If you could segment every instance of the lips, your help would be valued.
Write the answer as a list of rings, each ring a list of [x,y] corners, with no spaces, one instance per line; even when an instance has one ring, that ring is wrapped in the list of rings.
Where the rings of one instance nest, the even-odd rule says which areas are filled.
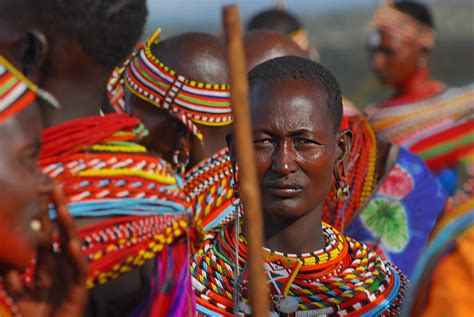
[[[264,183],[263,190],[268,193],[274,196],[282,198],[291,198],[296,196],[303,191],[303,187],[298,183],[293,181],[283,180],[274,180],[276,181],[268,182]]]

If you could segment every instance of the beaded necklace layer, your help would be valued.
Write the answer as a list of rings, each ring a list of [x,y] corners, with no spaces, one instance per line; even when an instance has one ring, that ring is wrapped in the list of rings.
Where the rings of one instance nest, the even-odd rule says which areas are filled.
[[[1,277],[0,280],[0,317],[22,317],[18,308],[15,304],[13,300],[7,293],[5,289]]]
[[[323,206],[322,216],[324,221],[330,224],[339,230],[343,231],[349,224],[361,207],[372,194],[376,185],[377,176],[376,174],[377,142],[374,129],[367,120],[362,117],[348,117],[348,128],[353,131],[353,135],[352,144],[347,167],[347,179],[349,186],[350,198],[344,201],[337,200],[336,190],[334,185],[328,195]]]
[[[424,159],[430,169],[436,172],[447,166],[455,166],[461,158],[471,153],[474,143],[474,133],[472,127],[474,119],[474,86],[470,85],[463,88],[452,88],[437,96],[418,102],[403,104],[386,108],[376,108],[370,119],[373,124],[379,138],[385,141],[406,147]]]
[[[124,85],[135,95],[155,106],[169,111],[171,115],[181,121],[193,134],[202,140],[202,134],[194,123],[210,126],[221,126],[229,124],[233,121],[230,104],[230,89],[228,84],[213,84],[203,83],[188,79],[166,66],[151,51],[151,44],[157,44],[161,29],[156,32],[147,42],[138,45],[135,50],[123,65],[114,72],[108,84],[109,98],[113,107],[119,112],[125,112],[124,91]]]
[[[144,148],[136,143],[146,133],[139,121],[125,114],[110,114],[102,117],[98,116],[79,119],[45,130],[43,134],[44,145],[40,163],[45,173],[56,180],[62,186],[71,214],[75,217],[93,217],[114,216],[112,221],[102,221],[96,225],[79,228],[83,243],[83,251],[89,261],[90,270],[87,281],[88,287],[94,287],[142,265],[162,250],[164,246],[186,236],[188,223],[191,209],[182,190],[183,183],[172,171],[171,167],[164,161],[148,154]],[[51,218],[56,217],[52,206],[50,210]]]
[[[264,250],[265,268],[268,275],[271,294],[274,304],[272,311],[278,311],[277,301],[282,298],[291,298],[297,302],[297,310],[288,316],[340,315],[359,316],[364,313],[372,315],[392,315],[398,312],[405,290],[407,280],[396,268],[384,262],[376,254],[365,246],[350,238],[346,238],[329,225],[323,224],[323,230],[326,242],[326,248],[307,254],[284,254],[266,249]],[[234,280],[233,271],[236,243],[239,245],[239,263],[241,275],[238,279],[241,296],[238,300],[244,303],[248,302],[247,293],[246,266],[246,240],[241,234],[236,242],[233,225],[228,225],[218,232],[210,232],[204,241],[204,247],[195,257],[192,265],[193,285],[197,298],[199,316],[212,313],[231,317],[233,310],[233,298]]]
[[[234,194],[232,167],[228,154],[227,146],[208,158],[202,161],[188,171],[185,177],[185,192],[192,205],[194,216],[194,222],[201,228],[200,232],[206,232],[217,228],[231,221],[234,217],[234,206],[232,202]]]

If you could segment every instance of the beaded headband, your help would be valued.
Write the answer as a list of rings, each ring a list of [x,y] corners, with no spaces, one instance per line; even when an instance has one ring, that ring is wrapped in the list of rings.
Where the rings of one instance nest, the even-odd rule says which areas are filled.
[[[162,63],[151,51],[150,46],[159,42],[160,28],[146,43],[139,44],[131,55],[123,65],[115,70],[108,85],[109,98],[114,109],[119,112],[125,112],[124,91],[124,84],[135,95],[159,108],[168,110],[170,114],[187,126],[190,131],[200,139],[202,139],[202,135],[195,123],[210,126],[220,126],[227,125],[233,122],[230,103],[230,86],[226,84],[208,84],[190,80],[178,74]]]
[[[430,49],[433,47],[434,43],[435,33],[433,29],[396,9],[391,1],[385,1],[376,11],[370,24],[369,25],[369,29],[381,29],[386,30],[392,34],[399,36],[416,43],[425,48]]]
[[[40,89],[23,75],[0,54],[0,123],[19,112],[35,101],[38,96],[52,106],[59,108],[59,103],[50,94]]]

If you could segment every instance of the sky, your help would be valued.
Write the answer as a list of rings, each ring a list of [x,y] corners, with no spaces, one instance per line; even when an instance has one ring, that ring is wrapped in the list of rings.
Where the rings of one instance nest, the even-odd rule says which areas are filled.
[[[276,0],[149,0],[149,23],[158,26],[163,27],[163,29],[180,27],[185,29],[196,28],[196,31],[203,31],[202,27],[209,28],[216,28],[220,26],[221,20],[221,9],[224,5],[233,4],[239,5],[242,19],[244,23],[255,13],[263,9],[274,6],[277,2]],[[340,10],[349,10],[358,7],[373,7],[379,2],[376,0],[287,0],[285,2],[289,10],[293,11],[298,14],[312,14],[325,13],[329,11]]]

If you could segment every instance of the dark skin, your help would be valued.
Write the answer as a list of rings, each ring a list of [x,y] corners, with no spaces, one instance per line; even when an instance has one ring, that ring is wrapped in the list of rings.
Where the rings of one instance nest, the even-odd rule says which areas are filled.
[[[341,162],[349,151],[351,135],[348,131],[338,133],[327,106],[326,95],[318,84],[303,80],[288,79],[279,81],[257,82],[251,87],[250,94],[251,117],[257,168],[262,198],[265,232],[265,247],[287,253],[304,253],[323,248],[325,244],[321,223],[321,214],[323,202],[330,188],[337,164]]]
[[[15,302],[22,316],[82,316],[87,294],[85,279],[87,272],[87,266],[81,252],[81,243],[74,227],[73,222],[65,203],[62,193],[49,178],[43,175],[37,161],[40,151],[40,141],[39,137],[43,122],[38,104],[34,103],[0,124],[0,144],[3,150],[0,156],[0,235],[0,274],[4,279],[6,289]],[[29,266],[33,257],[37,259],[36,273],[31,284],[24,287],[19,273]],[[47,202],[51,196],[58,218],[57,223],[53,225],[49,220]],[[61,253],[52,252],[53,232],[59,232],[59,241],[63,247]],[[33,227],[32,222],[41,223],[40,227]]]
[[[381,30],[373,33],[369,42],[369,47],[371,66],[373,71],[382,84],[394,87],[398,94],[401,94],[405,83],[418,69],[420,64],[426,63],[430,52],[420,46],[399,36],[395,36],[387,31]]]
[[[166,65],[177,73],[191,80],[208,83],[228,83],[228,72],[226,62],[225,47],[221,40],[209,34],[201,33],[185,33],[167,39],[151,46],[152,53],[156,56]],[[147,105],[140,99],[127,92],[126,97],[126,107],[144,123],[148,130],[152,131],[151,136],[146,143],[151,143],[154,151],[160,154],[170,162],[169,158],[175,150],[186,148],[190,150],[190,160],[188,169],[226,146],[224,136],[230,132],[232,126],[212,127],[196,124],[203,135],[204,142],[189,134],[184,132],[184,126],[176,126],[176,119],[168,115],[169,122],[164,122],[163,111],[153,106],[148,105],[149,109],[145,109]]]
[[[292,39],[279,32],[268,30],[255,30],[247,33],[244,37],[245,56],[247,65],[247,70],[249,71],[258,64],[262,63],[273,58],[284,56],[296,56],[304,58],[308,58],[307,53],[300,48]]]
[[[21,11],[15,10],[0,10],[0,53],[5,56],[34,83],[53,94],[63,106],[59,111],[46,110],[47,122],[51,125],[56,125],[80,117],[99,114],[99,107],[105,96],[105,88],[112,69],[102,66],[95,62],[71,36],[64,34],[50,34],[40,28],[32,27],[34,18],[25,13],[29,9],[25,8]]]

